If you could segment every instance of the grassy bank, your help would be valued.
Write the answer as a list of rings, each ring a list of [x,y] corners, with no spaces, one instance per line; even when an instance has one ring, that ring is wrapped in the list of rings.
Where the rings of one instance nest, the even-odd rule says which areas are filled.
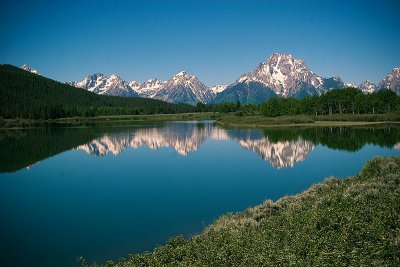
[[[315,185],[303,193],[282,198],[275,202],[267,201],[260,205],[240,213],[223,216],[206,229],[203,233],[188,240],[181,237],[172,238],[164,246],[156,248],[153,252],[130,255],[129,259],[117,263],[109,262],[105,266],[127,267],[132,266],[287,266],[291,265],[302,266],[399,266],[400,232],[400,157],[377,158],[368,162],[359,174],[342,181],[334,178],[327,179],[324,183]],[[82,265],[88,266],[83,260]]]
[[[40,120],[18,119],[0,119],[0,128],[21,128],[38,127],[47,125],[52,124],[66,125],[70,124],[95,123],[121,122],[134,121],[177,121],[200,120],[214,120],[222,116],[218,113],[210,112],[206,112],[202,113],[191,113],[169,114],[140,115],[124,115],[106,116],[84,117],[64,118],[56,119]]]
[[[324,115],[318,116],[302,115],[286,116],[270,117],[258,115],[250,116],[240,116],[233,114],[222,116],[216,120],[220,125],[240,127],[255,127],[298,126],[329,126],[352,125],[363,125],[385,123],[395,123],[400,122],[400,114],[392,113],[394,114],[344,114]]]

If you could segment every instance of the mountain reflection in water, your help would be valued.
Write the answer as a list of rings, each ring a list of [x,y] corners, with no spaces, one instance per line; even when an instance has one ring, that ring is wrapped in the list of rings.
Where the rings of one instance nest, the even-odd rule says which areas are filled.
[[[242,147],[255,153],[265,160],[269,162],[276,168],[292,167],[295,163],[305,160],[306,156],[314,147],[313,143],[303,140],[300,136],[297,140],[272,142],[258,130],[243,130],[238,132],[225,129],[213,124],[177,123],[171,123],[161,127],[130,130],[123,132],[113,133],[107,134],[88,143],[77,147],[78,150],[82,150],[91,155],[104,156],[108,154],[112,154],[116,156],[128,148],[138,148],[143,146],[152,149],[156,149],[168,147],[174,149],[179,155],[186,156],[191,152],[197,151],[202,144],[207,140],[234,140]]]
[[[190,153],[197,151],[206,140],[231,141],[235,142],[245,149],[253,152],[277,169],[292,167],[297,163],[305,160],[307,156],[318,144],[334,149],[349,151],[357,151],[368,144],[398,149],[400,140],[400,131],[397,125],[353,127],[310,127],[306,128],[294,127],[289,128],[251,129],[225,128],[209,121],[204,122],[172,122],[122,125],[118,124],[102,125],[93,125],[86,127],[71,128],[51,127],[27,130],[12,130],[0,132],[0,172],[9,172],[30,166],[49,157],[68,150],[75,149],[81,150],[91,155],[102,156],[110,154],[117,156],[126,149],[144,147],[152,149],[170,148],[176,151],[179,155],[186,156]]]

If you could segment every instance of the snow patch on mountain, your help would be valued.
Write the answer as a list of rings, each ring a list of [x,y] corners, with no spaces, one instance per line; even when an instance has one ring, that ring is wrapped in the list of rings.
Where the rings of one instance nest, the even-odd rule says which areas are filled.
[[[369,80],[367,80],[363,82],[358,86],[358,89],[362,91],[364,93],[371,93],[376,92],[378,88],[376,84],[373,82]]]
[[[81,88],[97,94],[106,95],[120,96],[131,97],[136,97],[139,95],[135,91],[129,84],[116,74],[113,74],[109,77],[101,73],[96,73],[86,77],[82,80],[77,82],[73,82],[67,83],[79,88]]]
[[[397,93],[398,94],[400,94],[400,67],[396,67],[378,84],[378,88],[381,89],[388,89],[393,91]]]
[[[165,82],[155,78],[151,79],[150,79],[140,84],[139,85],[137,88],[134,88],[137,93],[142,97],[154,98],[154,97],[160,89],[164,86]]]
[[[23,70],[39,75],[41,74],[35,69],[30,67],[29,65],[25,64],[21,66],[21,70],[22,68]]]
[[[210,90],[215,94],[223,92],[228,86],[229,85],[215,85],[211,87],[210,86]]]

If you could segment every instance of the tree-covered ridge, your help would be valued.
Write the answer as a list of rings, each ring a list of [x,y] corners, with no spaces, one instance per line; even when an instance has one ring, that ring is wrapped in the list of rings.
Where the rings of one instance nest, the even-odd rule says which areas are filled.
[[[10,65],[0,65],[0,117],[9,118],[48,119],[54,118],[83,116],[112,115],[144,114],[165,113],[180,113],[193,111],[193,107],[189,105],[177,104],[172,104],[158,100],[143,98],[129,98],[97,95],[93,93],[37,75],[31,73]]]
[[[158,247],[152,252],[130,255],[128,259],[116,263],[109,261],[106,266],[126,267],[137,266],[400,266],[399,254],[400,222],[399,218],[400,204],[400,157],[377,158],[368,162],[360,173],[343,181],[331,177],[322,184],[317,184],[301,194],[282,198],[275,202],[269,201],[240,213],[223,216],[206,229],[203,234],[187,239],[180,236],[171,239],[163,246]],[[82,266],[89,266],[82,258]]]

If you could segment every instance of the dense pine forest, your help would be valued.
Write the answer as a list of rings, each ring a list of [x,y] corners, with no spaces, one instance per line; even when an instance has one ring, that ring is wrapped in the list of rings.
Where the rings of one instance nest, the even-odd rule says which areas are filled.
[[[66,117],[88,117],[106,115],[124,115],[191,112],[195,109],[192,106],[183,104],[173,104],[158,100],[143,98],[129,98],[99,95],[28,72],[11,65],[0,65],[0,116],[4,118],[50,119]]]

